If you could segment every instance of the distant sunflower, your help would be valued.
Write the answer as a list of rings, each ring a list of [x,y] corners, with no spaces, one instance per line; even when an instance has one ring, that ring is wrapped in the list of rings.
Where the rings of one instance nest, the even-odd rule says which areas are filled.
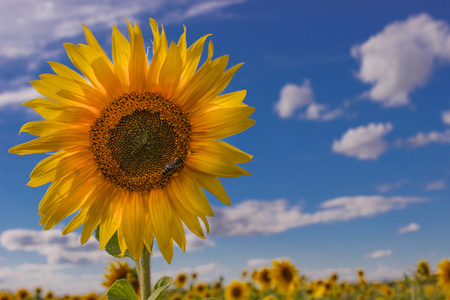
[[[280,293],[286,294],[290,287],[290,285],[294,283],[296,276],[297,278],[298,271],[295,266],[288,261],[287,260],[283,261],[279,261],[273,260],[273,266],[271,270],[271,277],[272,281],[276,288]]]
[[[52,153],[34,168],[28,186],[38,186],[52,182],[39,206],[40,222],[48,230],[68,216],[78,212],[62,233],[67,234],[83,224],[80,243],[85,244],[99,224],[100,250],[104,247],[117,230],[121,252],[127,250],[137,260],[145,247],[150,251],[155,236],[159,249],[169,263],[173,254],[173,240],[185,251],[186,241],[183,224],[200,237],[205,238],[199,219],[209,228],[206,216],[214,216],[211,207],[202,189],[209,191],[224,203],[230,204],[230,200],[218,178],[232,178],[251,174],[236,164],[251,162],[251,156],[220,140],[250,128],[255,122],[248,118],[255,110],[242,102],[247,91],[239,91],[220,95],[242,63],[227,69],[228,55],[212,60],[213,46],[210,41],[206,61],[197,69],[207,34],[187,49],[185,30],[178,42],[168,44],[164,29],[160,32],[157,22],[149,19],[154,38],[151,46],[153,55],[149,64],[142,34],[139,26],[128,23],[129,42],[113,25],[112,42],[112,62],[88,28],[84,26],[87,44],[73,45],[66,42],[65,47],[71,62],[84,76],[62,64],[49,62],[56,74],[43,74],[40,80],[30,82],[37,91],[47,98],[37,98],[23,104],[38,112],[45,120],[26,123],[20,130],[40,137],[12,148],[10,152],[15,154]]]
[[[260,284],[262,290],[266,290],[270,289],[271,285],[271,272],[269,268],[263,267],[255,273],[254,280]]]
[[[94,293],[90,293],[85,295],[80,299],[83,300],[98,300],[99,298],[98,294]]]
[[[184,273],[180,273],[175,277],[174,284],[179,288],[183,288],[187,281],[187,275]]]
[[[422,260],[418,262],[417,267],[417,272],[421,275],[427,279],[430,278],[431,274],[428,262],[424,260]]]
[[[248,288],[246,284],[238,281],[233,281],[226,287],[225,292],[225,300],[245,300],[249,298],[249,292]]]
[[[450,261],[446,259],[445,259],[439,264],[438,265],[438,271],[436,274],[438,278],[438,283],[437,283],[441,288],[446,290],[450,290]]]
[[[0,300],[14,300],[14,299],[11,293],[5,291],[1,291],[0,294]]]
[[[17,290],[14,296],[15,300],[24,300],[31,297],[31,294],[26,288],[22,288]]]
[[[198,283],[193,286],[193,291],[199,296],[201,296],[203,293],[208,287],[206,283],[201,283],[203,282],[199,283]]]
[[[130,267],[126,261],[123,262],[117,259],[117,267],[112,260],[110,263],[110,268],[105,269],[109,272],[104,274],[106,280],[101,284],[107,288],[110,288],[114,283],[116,281],[120,279],[125,279],[129,281],[132,285],[138,295],[140,293],[138,277],[137,279],[137,274],[135,274],[135,270]]]

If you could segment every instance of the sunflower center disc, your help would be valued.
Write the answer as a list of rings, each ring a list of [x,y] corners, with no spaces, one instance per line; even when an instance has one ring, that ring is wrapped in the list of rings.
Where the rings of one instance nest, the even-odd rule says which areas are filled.
[[[178,106],[158,94],[145,92],[141,94],[126,94],[115,100],[106,108],[102,111],[101,115],[91,127],[90,136],[91,150],[94,154],[98,169],[104,177],[119,187],[132,191],[148,191],[156,187],[162,188],[167,185],[172,175],[183,168],[183,161],[188,157],[191,132],[190,123],[186,113],[182,112]]]

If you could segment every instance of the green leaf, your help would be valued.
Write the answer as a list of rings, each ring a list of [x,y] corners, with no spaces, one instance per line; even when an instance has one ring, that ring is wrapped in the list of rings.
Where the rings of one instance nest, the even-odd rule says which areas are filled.
[[[106,252],[113,256],[117,258],[128,257],[129,257],[134,260],[134,259],[128,251],[127,249],[122,257],[121,255],[121,251],[119,245],[117,234],[117,232],[115,232],[105,247]],[[97,226],[95,232],[95,237],[99,242],[99,226]]]
[[[107,299],[110,300],[138,300],[138,297],[133,287],[128,281],[124,279],[120,279],[120,280],[115,281],[113,285],[110,288],[107,293]]]
[[[165,291],[172,285],[173,281],[173,280],[171,277],[165,276],[161,278],[160,278],[156,284],[154,285],[152,294],[151,295],[148,299],[149,300],[155,300],[159,299],[163,296]]]

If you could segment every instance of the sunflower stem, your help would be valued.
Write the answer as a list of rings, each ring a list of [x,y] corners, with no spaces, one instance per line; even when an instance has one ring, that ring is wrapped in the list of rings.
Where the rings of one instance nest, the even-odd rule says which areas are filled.
[[[144,247],[144,249],[140,259],[140,279],[141,300],[145,300],[149,298],[151,294],[151,280],[150,259],[151,255],[150,254],[146,247]]]

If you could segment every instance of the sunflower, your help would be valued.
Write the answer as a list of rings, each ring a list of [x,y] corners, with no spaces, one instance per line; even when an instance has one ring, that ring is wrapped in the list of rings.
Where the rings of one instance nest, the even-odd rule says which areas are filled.
[[[98,294],[94,293],[90,293],[85,295],[80,299],[83,300],[98,300],[99,298]]]
[[[183,288],[187,281],[187,275],[184,273],[179,273],[176,277],[174,281],[174,284],[179,288]]]
[[[438,278],[438,283],[437,283],[442,289],[446,290],[450,290],[450,261],[446,259],[444,259],[438,266],[438,271],[436,274]]]
[[[65,48],[72,63],[84,76],[64,65],[54,62],[49,63],[56,74],[42,74],[41,80],[31,81],[32,86],[46,98],[39,98],[26,102],[25,106],[32,108],[46,120],[34,121],[25,124],[20,130],[40,137],[12,148],[9,152],[17,154],[52,153],[34,168],[28,186],[38,186],[52,182],[39,206],[40,224],[49,229],[65,218],[77,212],[62,233],[67,234],[82,225],[81,244],[86,243],[98,225],[100,248],[102,250],[116,231],[122,253],[127,249],[136,261],[145,247],[151,252],[154,237],[166,261],[170,262],[173,255],[173,240],[185,251],[186,242],[183,224],[200,237],[205,238],[199,218],[209,232],[207,217],[214,215],[203,189],[213,194],[223,203],[230,204],[230,200],[218,178],[232,178],[251,174],[236,164],[251,162],[251,156],[221,140],[250,128],[256,122],[248,118],[255,110],[242,102],[246,94],[246,90],[221,94],[242,63],[225,70],[229,60],[227,54],[213,60],[213,43],[209,42],[207,59],[198,67],[207,34],[187,48],[185,29],[178,42],[168,44],[164,29],[160,30],[156,20],[149,19],[154,38],[151,45],[153,55],[149,63],[140,26],[128,24],[129,42],[113,25],[112,40],[112,62],[88,28],[84,26],[87,44],[74,45],[66,43]]]
[[[25,288],[22,288],[17,290],[14,296],[16,300],[24,300],[31,297],[31,293]]]
[[[264,267],[257,271],[256,271],[255,275],[254,280],[260,284],[261,288],[261,290],[266,290],[270,289],[271,283],[271,272],[268,268]]]
[[[228,300],[245,300],[249,298],[249,291],[246,284],[238,281],[233,281],[226,287],[225,292],[225,299]]]
[[[273,266],[271,270],[271,279],[274,284],[276,288],[279,292],[284,294],[288,292],[290,285],[294,283],[295,279],[297,276],[298,271],[288,260],[281,261],[273,260]]]
[[[104,274],[106,280],[101,284],[107,288],[109,288],[113,285],[116,280],[123,279],[127,279],[131,283],[137,294],[139,294],[140,289],[139,288],[139,282],[135,270],[130,267],[126,261],[122,262],[119,260],[117,260],[117,267],[112,260],[110,263],[110,268],[105,269],[109,272]]]
[[[0,300],[12,300],[14,299],[11,293],[5,291],[1,291],[0,294]]]
[[[50,292],[47,292],[44,298],[44,300],[50,300],[55,299],[55,296],[53,292],[52,291],[48,291]]]
[[[206,283],[198,283],[193,286],[193,290],[197,295],[201,296],[202,294],[208,287]]]
[[[418,262],[417,267],[417,273],[424,277],[425,279],[429,279],[431,275],[431,274],[428,262],[424,260],[422,260]]]

